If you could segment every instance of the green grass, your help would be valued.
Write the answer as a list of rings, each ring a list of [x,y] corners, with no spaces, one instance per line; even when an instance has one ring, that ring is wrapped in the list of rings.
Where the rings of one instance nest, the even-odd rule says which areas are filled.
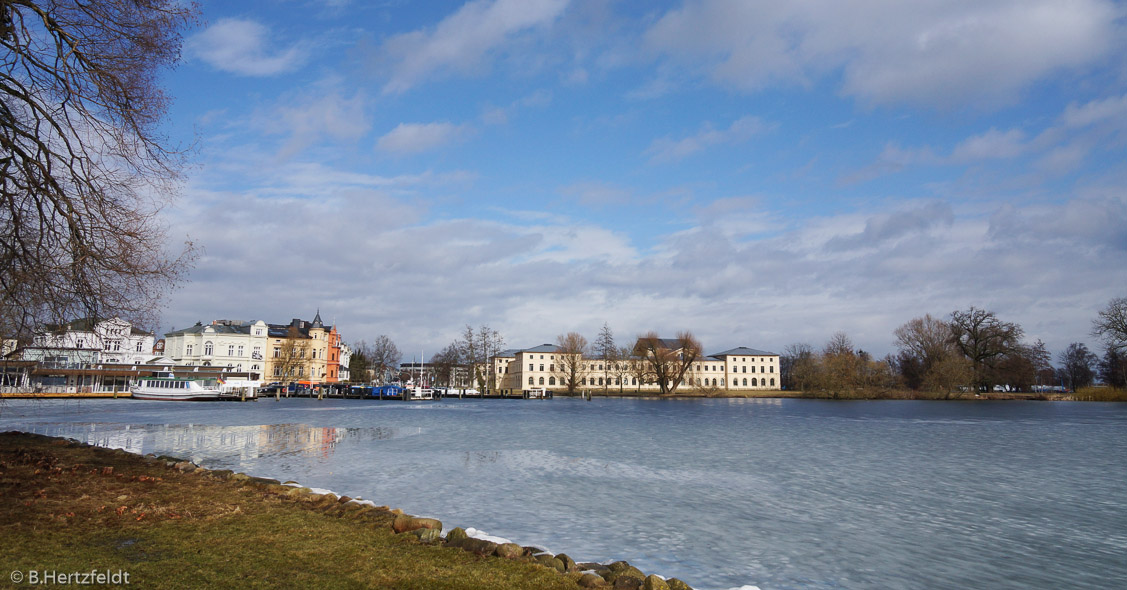
[[[161,589],[192,588],[461,589],[576,589],[575,575],[564,575],[527,561],[482,557],[450,546],[428,545],[394,534],[389,525],[395,514],[385,509],[349,510],[330,498],[303,494],[282,486],[248,482],[225,481],[206,475],[182,472],[126,453],[88,447],[32,435],[0,433],[0,563],[3,577],[13,570],[89,571],[93,569],[129,572],[132,586]]]

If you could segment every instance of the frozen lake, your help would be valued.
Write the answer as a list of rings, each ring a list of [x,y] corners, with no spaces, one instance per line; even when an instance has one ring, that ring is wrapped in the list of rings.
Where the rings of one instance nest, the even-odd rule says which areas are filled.
[[[1020,402],[836,402],[805,400],[455,400],[410,403],[351,400],[264,400],[254,403],[177,403],[124,400],[44,401],[6,400],[0,404],[0,430],[21,430],[70,437],[105,446],[186,457],[208,467],[296,481],[440,519],[448,527],[470,527],[583,560],[626,559],[645,571],[683,579],[699,589],[726,589],[752,585],[762,589],[1127,589],[1127,404]]]

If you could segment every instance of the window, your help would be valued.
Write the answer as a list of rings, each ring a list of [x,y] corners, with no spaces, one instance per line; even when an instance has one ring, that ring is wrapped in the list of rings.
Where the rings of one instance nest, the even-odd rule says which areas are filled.
[[[242,372],[242,366],[243,365],[239,364],[237,365],[236,366],[236,371],[238,372]]]
[[[84,344],[84,340],[80,338],[81,339],[77,339],[76,343],[76,347],[79,348],[83,348]]]
[[[742,383],[744,387],[748,385],[748,382],[746,378],[744,378]]]
[[[143,343],[139,341],[139,342],[136,343],[136,352],[142,352],[143,350]]]
[[[554,372],[554,364],[550,364],[549,366],[549,370],[550,372]]]
[[[239,345],[238,347],[238,351],[237,355],[242,358],[244,354],[244,349],[243,345]]]
[[[209,341],[204,343],[204,356],[211,356],[213,353],[213,343]]]
[[[528,370],[531,371],[535,370],[534,369],[534,365],[530,363],[529,366]]]
[[[276,377],[281,376],[281,367],[275,365],[274,370],[274,376]]]
[[[741,372],[746,373],[747,373],[747,367],[745,366],[743,366],[743,371]]]
[[[582,378],[581,379],[581,385],[586,386],[587,384],[587,379],[588,378],[584,377]]]
[[[530,376],[528,379],[528,383],[530,386],[535,384],[534,379],[534,378]]]
[[[121,349],[121,341],[114,341],[113,346],[113,350],[116,351],[120,351]]]
[[[544,364],[540,364],[540,371],[544,371]]]
[[[769,372],[772,373],[774,372],[774,366],[772,365]]]
[[[186,349],[186,355],[188,356],[192,356],[193,354],[193,344],[187,344]]]
[[[752,385],[753,387],[757,387],[758,385],[757,379],[753,377],[752,381]]]
[[[772,387],[775,386],[775,379],[773,378],[770,379],[770,384]]]
[[[280,356],[281,351],[280,347],[274,347],[273,352],[273,358],[279,358]]]
[[[545,384],[545,380],[544,377],[540,377],[539,380],[539,385],[543,385]]]
[[[631,380],[631,384],[636,386],[637,384],[637,378],[632,378]]]
[[[235,347],[233,344],[229,344],[228,349],[228,356],[234,356],[235,351]]]
[[[554,376],[549,378],[549,385],[553,385],[552,386],[556,385],[556,379]]]
[[[726,385],[725,384],[725,380],[722,378],[721,377],[720,384],[722,386]]]

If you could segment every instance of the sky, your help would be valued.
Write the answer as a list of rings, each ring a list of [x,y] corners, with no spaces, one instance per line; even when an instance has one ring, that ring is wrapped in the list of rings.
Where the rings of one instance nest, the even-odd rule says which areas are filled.
[[[310,320],[318,312],[352,343],[388,334],[408,359],[433,354],[457,338],[467,324],[495,328],[511,348],[533,347],[575,330],[593,341],[605,323],[622,346],[651,329],[668,338],[689,329],[711,354],[741,345],[780,353],[791,343],[822,345],[839,330],[876,357],[895,351],[894,328],[924,313],[939,317],[976,305],[1023,327],[1028,341],[1042,340],[1055,355],[1075,341],[1103,351],[1089,332],[1097,312],[1127,289],[1127,4],[1105,0],[805,0],[800,2],[697,0],[630,2],[598,0],[349,1],[270,0],[234,2],[203,0],[201,23],[187,32],[181,63],[162,80],[173,100],[165,130],[172,144],[192,149],[179,199],[163,211],[171,249],[189,239],[201,249],[186,282],[167,296],[162,331],[217,319]]]

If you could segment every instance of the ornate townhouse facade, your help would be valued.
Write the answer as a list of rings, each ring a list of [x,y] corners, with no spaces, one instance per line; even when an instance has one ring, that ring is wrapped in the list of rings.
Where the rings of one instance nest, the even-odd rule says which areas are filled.
[[[165,355],[179,365],[213,367],[229,367],[236,371],[262,375],[266,365],[265,357],[268,337],[268,325],[262,320],[243,321],[218,320],[206,325],[198,323],[194,326],[165,334]]]
[[[154,335],[134,327],[130,322],[115,317],[100,322],[89,319],[80,319],[61,326],[51,326],[34,336],[31,346],[23,350],[24,359],[60,363],[75,362],[113,364],[143,364],[154,358]]]
[[[269,324],[262,320],[244,321],[218,320],[206,325],[199,323],[192,327],[167,333],[164,340],[164,355],[180,365],[228,367],[236,371],[247,371],[258,375],[262,381],[297,382],[308,384],[333,383],[347,380],[347,356],[351,355],[335,326],[325,327],[318,312],[313,321],[294,319],[288,324]]]

